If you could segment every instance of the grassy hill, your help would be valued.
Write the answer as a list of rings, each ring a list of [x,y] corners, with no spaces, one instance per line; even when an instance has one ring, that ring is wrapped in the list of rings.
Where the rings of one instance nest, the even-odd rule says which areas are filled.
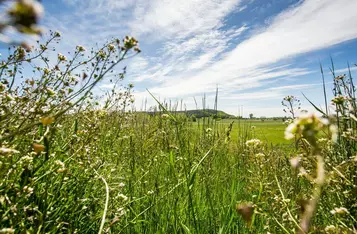
[[[192,110],[180,111],[176,111],[173,113],[180,114],[185,114],[188,116],[195,116],[196,118],[209,117],[213,117],[217,115],[217,117],[223,119],[233,118],[236,116],[232,115],[231,115],[223,111],[211,109],[206,109],[204,110]],[[158,112],[146,112],[152,115]]]

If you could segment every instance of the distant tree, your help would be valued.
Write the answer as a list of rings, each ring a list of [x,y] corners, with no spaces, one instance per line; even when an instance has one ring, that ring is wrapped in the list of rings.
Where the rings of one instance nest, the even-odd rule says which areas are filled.
[[[254,117],[253,113],[250,113],[249,116],[250,119],[253,119]]]

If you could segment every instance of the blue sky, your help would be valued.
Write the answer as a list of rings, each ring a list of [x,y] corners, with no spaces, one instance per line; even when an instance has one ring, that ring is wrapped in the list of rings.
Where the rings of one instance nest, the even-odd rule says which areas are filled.
[[[357,63],[357,0],[351,0],[178,0],[52,0],[43,2],[46,14],[42,22],[44,28],[60,31],[64,39],[59,46],[59,52],[72,51],[77,44],[89,47],[104,43],[108,38],[130,35],[138,39],[142,53],[124,64],[128,66],[126,81],[135,84],[136,106],[139,110],[142,102],[147,97],[149,105],[155,103],[146,91],[146,87],[161,100],[183,101],[188,109],[195,109],[193,96],[199,101],[206,94],[208,107],[214,107],[215,88],[219,87],[219,97],[218,108],[232,114],[238,115],[238,107],[243,106],[245,116],[252,112],[255,116],[277,116],[283,115],[281,104],[282,98],[287,95],[295,95],[302,100],[304,109],[312,110],[302,96],[301,91],[319,105],[323,104],[323,96],[319,66],[320,61],[328,74],[331,56],[339,73],[346,73],[347,63]],[[100,89],[110,88],[110,85],[103,82]],[[331,75],[326,75],[327,81],[332,82]]]

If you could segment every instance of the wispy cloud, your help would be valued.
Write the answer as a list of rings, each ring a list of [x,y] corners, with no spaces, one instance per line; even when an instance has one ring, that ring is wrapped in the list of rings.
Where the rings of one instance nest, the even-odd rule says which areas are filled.
[[[339,69],[338,69],[334,71],[338,76],[339,74],[340,73],[348,73],[349,71],[353,72],[351,71],[356,71],[357,70],[357,66],[354,66],[354,67]]]
[[[345,0],[302,0],[272,17],[260,27],[243,22],[227,22],[227,17],[233,14],[237,16],[248,11],[252,1],[244,0],[134,0],[90,0],[86,1],[74,0],[62,0],[67,9],[64,13],[55,12],[47,16],[46,27],[63,31],[65,41],[62,45],[63,49],[73,48],[77,43],[95,47],[95,42],[101,43],[107,38],[121,36],[128,33],[139,38],[144,53],[128,62],[128,78],[137,84],[137,102],[150,95],[145,94],[145,88],[149,88],[156,96],[163,98],[179,98],[192,99],[192,96],[213,92],[218,84],[222,98],[242,100],[242,95],[238,95],[237,91],[244,93],[246,97],[262,97],[273,98],[278,97],[283,89],[309,88],[304,84],[286,85],[264,88],[268,83],[283,79],[302,77],[313,72],[310,68],[292,66],[290,59],[300,55],[325,48],[357,38],[357,28],[356,13],[357,1]],[[261,89],[253,94],[249,89]]]
[[[190,0],[176,1],[172,0],[166,1],[158,0],[144,1],[139,1],[134,11],[134,20],[129,23],[130,26],[135,34],[141,35],[141,34],[153,36],[154,35],[157,40],[174,37],[180,39],[186,38],[198,34],[205,33],[213,29],[218,28],[222,25],[224,17],[238,6],[241,0],[220,0],[216,1],[212,0]]]

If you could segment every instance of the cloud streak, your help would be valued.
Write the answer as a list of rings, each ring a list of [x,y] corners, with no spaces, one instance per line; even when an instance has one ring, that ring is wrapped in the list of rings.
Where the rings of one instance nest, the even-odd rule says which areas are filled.
[[[97,42],[102,42],[106,39],[127,32],[139,38],[143,52],[140,56],[128,62],[128,78],[137,84],[138,93],[137,98],[139,103],[146,97],[144,89],[149,88],[157,97],[178,99],[183,98],[188,99],[203,93],[213,93],[218,84],[222,97],[227,97],[231,100],[242,100],[237,91],[250,94],[252,89],[260,89],[257,93],[273,99],[283,93],[279,92],[284,88],[288,89],[307,88],[306,84],[282,85],[276,88],[266,89],[266,85],[281,79],[293,78],[297,80],[307,75],[312,75],[313,71],[306,67],[298,67],[291,65],[291,59],[301,55],[326,48],[357,38],[357,26],[356,15],[357,1],[347,0],[310,0],[300,1],[277,15],[273,15],[264,25],[259,27],[242,22],[235,24],[226,21],[228,16],[238,16],[248,11],[252,1],[242,0],[185,0],[181,1],[167,0],[125,0],[121,1],[109,0],[90,0],[86,1],[72,0],[63,0],[69,9],[66,13],[49,15],[46,27],[63,31],[66,42],[62,48],[75,47],[74,43],[92,46]],[[254,94],[252,98],[260,96]]]

